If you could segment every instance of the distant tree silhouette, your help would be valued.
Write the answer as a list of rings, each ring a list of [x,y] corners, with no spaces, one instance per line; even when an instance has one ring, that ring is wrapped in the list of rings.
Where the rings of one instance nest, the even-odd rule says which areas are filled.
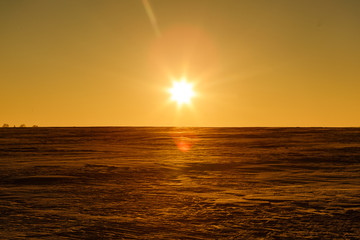
[[[20,127],[21,128],[23,128],[27,126],[25,124],[21,124]]]
[[[3,124],[2,128],[3,127],[4,128],[8,128],[9,126],[9,124],[5,124],[7,123]]]
[[[31,127],[36,128],[38,127],[38,125],[34,125]]]

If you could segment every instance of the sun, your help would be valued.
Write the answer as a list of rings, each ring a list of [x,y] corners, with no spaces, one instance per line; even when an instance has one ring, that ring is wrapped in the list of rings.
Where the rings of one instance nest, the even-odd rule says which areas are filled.
[[[193,85],[187,82],[185,78],[184,77],[181,81],[177,81],[173,82],[173,86],[172,87],[169,91],[171,95],[171,100],[172,100],[178,103],[178,105],[181,105],[185,103],[189,104],[191,100],[191,99],[195,94],[193,90]]]

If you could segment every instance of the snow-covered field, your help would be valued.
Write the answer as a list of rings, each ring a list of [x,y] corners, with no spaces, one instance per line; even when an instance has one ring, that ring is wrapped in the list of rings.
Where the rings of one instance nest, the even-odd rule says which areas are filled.
[[[0,239],[360,239],[360,128],[118,128],[0,128]]]

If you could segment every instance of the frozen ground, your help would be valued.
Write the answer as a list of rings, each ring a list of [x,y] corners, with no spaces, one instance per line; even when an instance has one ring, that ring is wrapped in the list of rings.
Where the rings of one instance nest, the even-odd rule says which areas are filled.
[[[360,239],[360,128],[37,128],[11,129],[0,129],[0,239]]]

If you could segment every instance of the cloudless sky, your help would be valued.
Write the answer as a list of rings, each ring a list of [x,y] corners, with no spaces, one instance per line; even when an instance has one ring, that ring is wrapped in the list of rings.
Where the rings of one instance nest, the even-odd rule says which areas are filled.
[[[355,0],[149,0],[157,20],[157,27],[150,21],[142,0],[1,0],[0,5],[0,121],[11,125],[70,126],[228,126],[360,126],[360,1]],[[190,104],[179,107],[169,100],[168,90],[172,85],[172,81],[184,77],[193,84],[197,95]],[[159,29],[160,35],[156,34],[154,27]]]

